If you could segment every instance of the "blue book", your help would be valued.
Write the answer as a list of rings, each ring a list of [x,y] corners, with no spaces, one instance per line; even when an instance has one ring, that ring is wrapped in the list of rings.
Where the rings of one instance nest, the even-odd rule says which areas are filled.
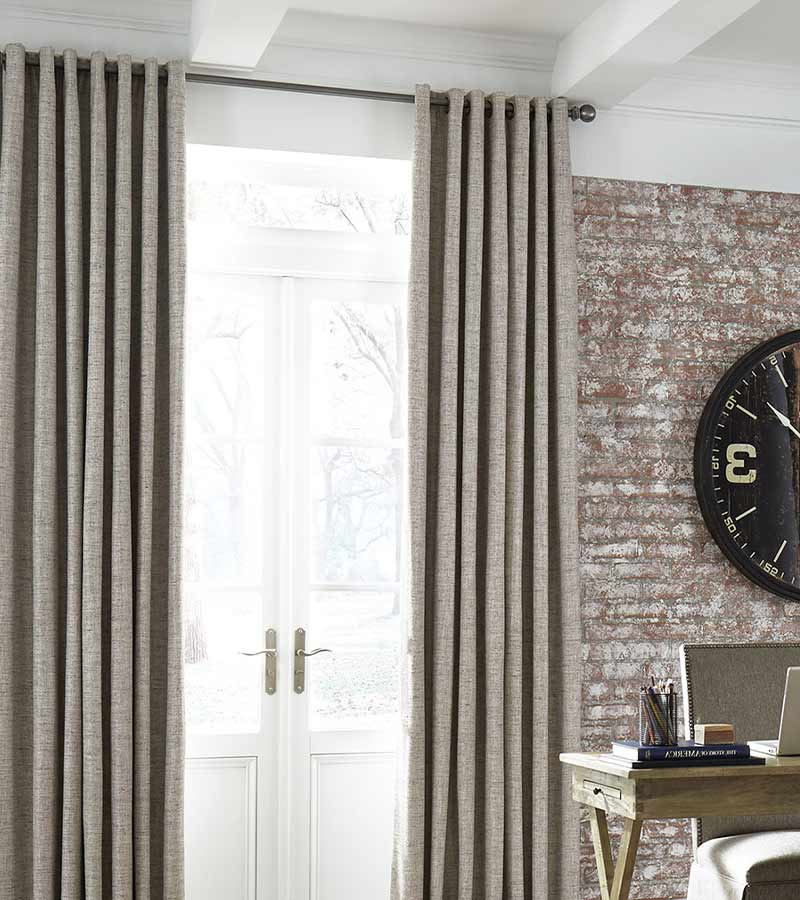
[[[720,761],[750,758],[750,748],[748,744],[724,744],[708,745],[698,744],[692,741],[681,741],[678,745],[654,747],[642,745],[634,741],[615,741],[612,745],[613,755],[631,761],[654,762],[682,761],[686,762],[712,760]]]

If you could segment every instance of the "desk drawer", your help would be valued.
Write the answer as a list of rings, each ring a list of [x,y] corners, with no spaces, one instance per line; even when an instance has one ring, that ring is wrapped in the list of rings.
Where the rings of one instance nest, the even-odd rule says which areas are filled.
[[[595,795],[603,795],[604,797],[618,800],[622,800],[622,793],[620,789],[616,788],[586,779],[582,782],[583,789],[590,792]]]

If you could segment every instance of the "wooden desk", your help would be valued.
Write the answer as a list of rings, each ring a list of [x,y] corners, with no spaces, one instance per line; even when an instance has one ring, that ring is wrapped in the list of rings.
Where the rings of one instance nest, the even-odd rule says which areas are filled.
[[[662,769],[629,769],[598,753],[562,753],[560,761],[572,769],[572,798],[588,808],[602,900],[628,900],[642,822],[649,819],[690,818],[705,816],[795,814],[800,810],[800,758],[767,758],[765,766],[705,766]],[[608,813],[621,815],[625,821],[617,861],[613,861],[607,825]]]

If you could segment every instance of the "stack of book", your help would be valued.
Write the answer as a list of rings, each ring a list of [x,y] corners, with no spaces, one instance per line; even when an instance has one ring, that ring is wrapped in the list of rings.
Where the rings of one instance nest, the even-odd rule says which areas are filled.
[[[612,753],[608,758],[616,763],[633,769],[648,768],[665,768],[695,766],[764,765],[764,758],[750,756],[750,748],[747,744],[727,743],[698,743],[694,741],[684,741],[672,746],[646,746],[633,741],[618,741],[612,743]]]

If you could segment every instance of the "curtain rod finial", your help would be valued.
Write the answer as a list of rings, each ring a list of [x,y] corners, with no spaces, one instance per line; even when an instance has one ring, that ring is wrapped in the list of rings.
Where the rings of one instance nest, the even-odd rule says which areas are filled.
[[[579,120],[585,123],[590,123],[594,121],[596,117],[596,109],[593,105],[584,103],[579,106],[574,106],[570,108],[569,113],[570,118],[574,121]]]

